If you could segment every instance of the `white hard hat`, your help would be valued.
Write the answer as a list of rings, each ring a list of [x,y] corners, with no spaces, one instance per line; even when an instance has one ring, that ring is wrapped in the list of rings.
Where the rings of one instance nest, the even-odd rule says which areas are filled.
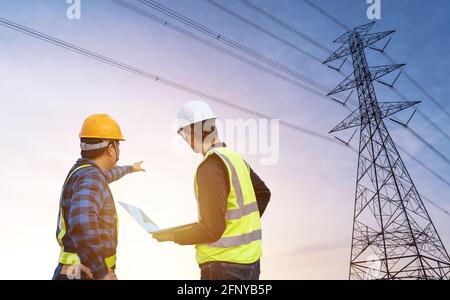
[[[177,131],[187,126],[191,125],[195,123],[217,118],[211,108],[206,102],[202,101],[194,100],[195,101],[190,101],[184,104],[178,109],[177,114]]]

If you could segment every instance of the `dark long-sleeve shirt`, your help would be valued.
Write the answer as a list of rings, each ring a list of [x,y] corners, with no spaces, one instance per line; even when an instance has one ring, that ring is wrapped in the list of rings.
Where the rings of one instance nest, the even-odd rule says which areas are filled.
[[[199,221],[195,225],[179,229],[175,231],[175,242],[182,245],[188,245],[210,243],[217,241],[222,235],[225,230],[226,225],[225,216],[227,209],[227,201],[230,191],[230,187],[228,171],[226,166],[220,157],[216,154],[211,154],[199,167],[197,174],[198,197],[199,211],[200,216]],[[250,173],[251,179],[255,193],[260,215],[262,216],[270,199],[271,193],[265,184],[250,167]]]

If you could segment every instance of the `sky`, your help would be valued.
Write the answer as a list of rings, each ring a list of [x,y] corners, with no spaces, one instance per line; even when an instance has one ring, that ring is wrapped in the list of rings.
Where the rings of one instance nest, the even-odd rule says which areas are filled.
[[[193,189],[193,177],[202,157],[192,153],[176,134],[173,125],[177,108],[187,101],[200,98],[60,48],[0,26],[0,131],[2,166],[0,174],[0,279],[50,279],[57,264],[59,249],[55,236],[59,196],[67,172],[79,156],[78,134],[84,119],[93,113],[108,113],[119,122],[127,141],[121,144],[121,166],[142,160],[148,172],[129,175],[111,185],[115,200],[139,206],[162,227],[177,225],[197,220],[197,209]],[[65,14],[68,7],[65,0],[0,0],[0,17],[42,32],[267,115],[327,135],[328,131],[347,116],[348,111],[336,104],[219,52],[132,12],[108,0],[81,0],[81,20],[69,20]],[[348,275],[357,156],[345,147],[281,126],[278,138],[279,158],[274,165],[262,164],[261,154],[242,153],[244,157],[272,191],[272,199],[262,219],[263,235],[262,279],[346,279]],[[387,49],[394,61],[407,63],[407,72],[449,111],[450,53],[450,2],[443,0],[425,1],[381,0],[381,18],[371,31],[397,30]],[[117,207],[120,221],[117,276],[122,279],[199,279],[194,247],[155,242],[122,208]],[[157,0],[163,4],[331,88],[343,80],[338,74],[201,0]],[[330,49],[338,49],[333,42],[344,30],[300,0],[253,0],[256,4],[311,36]],[[390,122],[386,123],[395,141],[449,182],[450,178],[449,165],[405,130]],[[419,191],[450,212],[450,188],[408,157],[402,157]],[[314,2],[351,27],[368,23],[366,0],[318,0]],[[217,1],[324,60],[328,54],[252,11],[236,0]],[[422,101],[419,109],[450,135],[448,117],[405,77],[401,75],[395,87],[409,99]],[[416,114],[409,125],[446,156],[450,156],[450,142]],[[450,249],[450,217],[429,203],[425,203],[446,248]],[[254,116],[214,102],[209,102],[220,120],[235,119],[250,120]],[[398,101],[399,96],[384,86],[376,85],[379,101]],[[367,51],[369,65],[389,64],[383,55]],[[232,147],[238,147],[245,139],[226,141]]]

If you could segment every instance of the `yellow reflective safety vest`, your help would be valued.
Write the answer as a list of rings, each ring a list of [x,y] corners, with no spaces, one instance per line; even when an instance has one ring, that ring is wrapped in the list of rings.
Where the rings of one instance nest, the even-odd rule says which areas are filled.
[[[60,198],[59,221],[58,228],[59,226],[59,233],[57,237],[58,242],[61,248],[60,253],[59,259],[59,263],[67,265],[81,265],[80,259],[77,253],[65,252],[63,242],[63,238],[67,232],[66,227],[63,210],[63,205],[62,203],[64,191],[69,180],[78,170],[89,167],[93,166],[89,164],[84,164],[86,165],[81,165],[74,169],[67,177],[64,183]],[[112,255],[112,256],[105,258],[105,262],[108,268],[113,268],[116,263],[116,254]]]
[[[254,190],[250,176],[250,169],[240,155],[231,150],[226,147],[217,147],[209,150],[204,157],[204,161],[213,153],[218,155],[224,163],[228,171],[230,191],[227,200],[226,225],[225,231],[219,240],[209,244],[200,244],[196,245],[196,257],[198,264],[214,261],[218,261],[245,264],[250,264],[259,260],[262,253],[262,244],[261,240],[262,236],[260,216]],[[198,200],[197,173],[195,179],[195,193]]]

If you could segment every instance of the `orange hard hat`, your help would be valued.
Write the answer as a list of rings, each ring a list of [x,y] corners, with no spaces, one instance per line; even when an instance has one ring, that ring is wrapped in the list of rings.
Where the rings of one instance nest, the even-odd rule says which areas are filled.
[[[115,120],[106,114],[95,114],[88,117],[84,122],[81,131],[79,135],[80,138],[90,138],[110,140],[118,140],[123,141],[125,140],[122,134],[120,127]]]

